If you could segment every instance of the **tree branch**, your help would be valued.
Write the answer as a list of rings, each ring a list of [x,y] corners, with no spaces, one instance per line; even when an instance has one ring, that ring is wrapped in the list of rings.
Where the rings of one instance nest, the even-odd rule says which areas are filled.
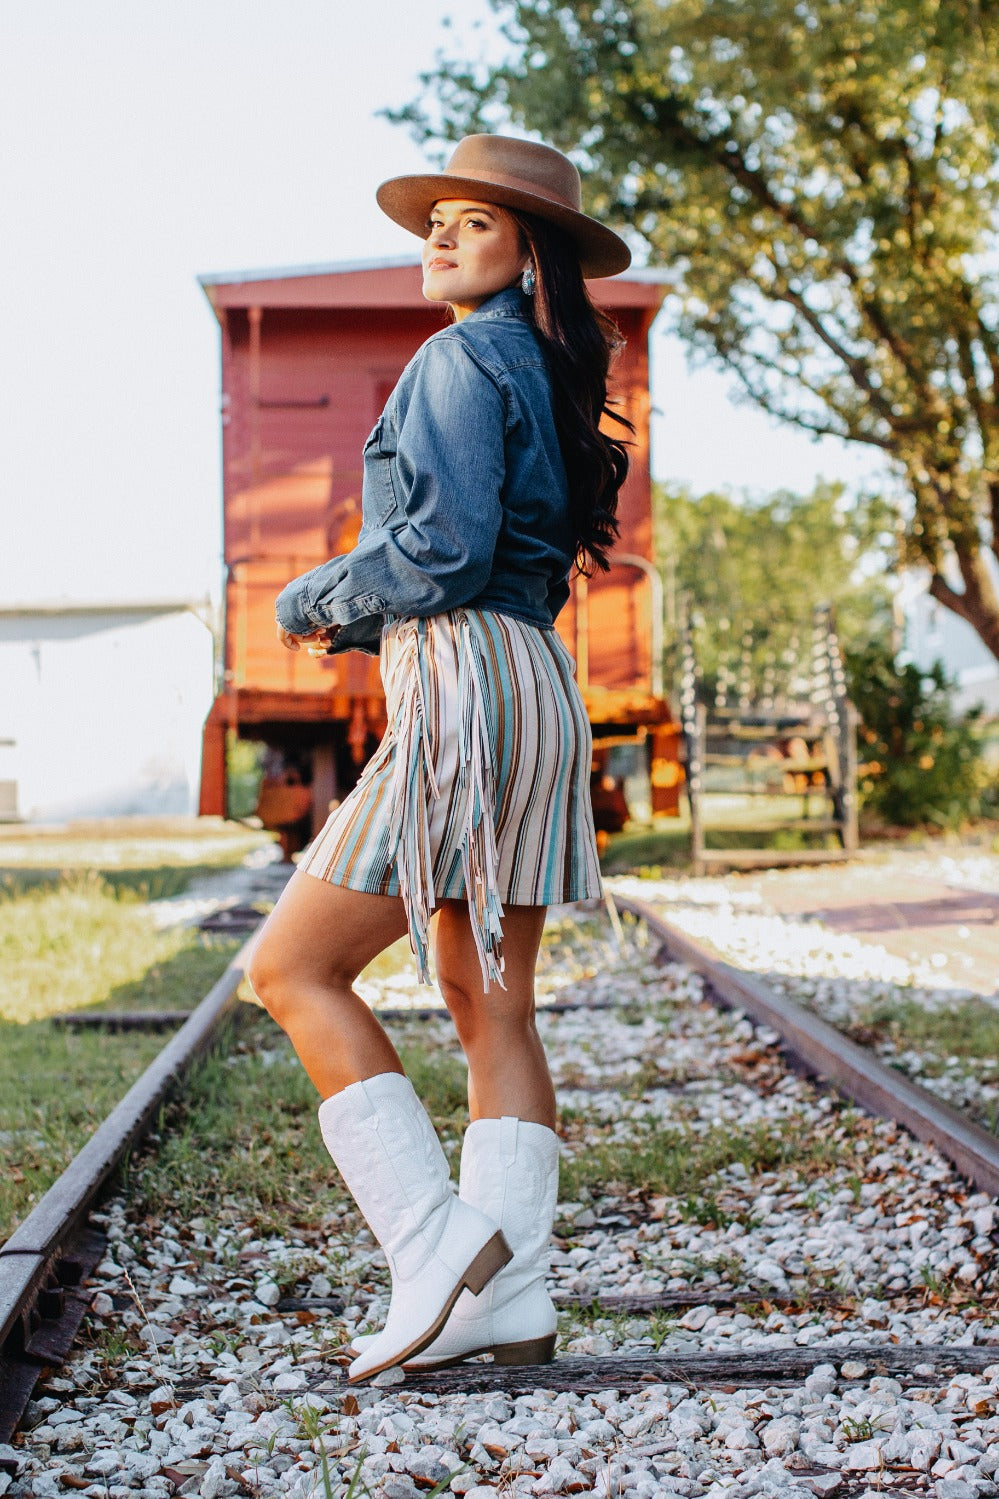
[[[809,307],[800,293],[796,292],[788,285],[784,290],[777,293],[778,300],[786,301],[794,307],[819,339],[844,365],[856,385],[866,393],[872,405],[891,427],[894,422],[894,415],[890,403],[871,381],[864,360],[850,353],[826,328],[820,317]]]
[[[969,607],[965,595],[955,591],[937,571],[932,573],[929,585],[928,591],[931,596],[945,607],[970,623],[974,623],[973,614]]]
[[[977,632],[994,653],[999,649],[999,597],[993,577],[987,565],[985,553],[978,539],[965,537],[963,546],[960,540],[954,540],[953,545],[964,585],[965,608],[971,612],[967,616]]]
[[[959,367],[968,409],[973,416],[979,432],[984,453],[989,451],[991,433],[985,402],[979,389],[971,342],[966,330],[960,328],[956,334]]]
[[[974,325],[976,335],[989,364],[992,379],[993,393],[993,403],[999,420],[999,339],[983,321],[975,291],[966,281],[960,280],[958,293]]]
[[[658,100],[657,111],[663,133],[692,152],[720,165],[761,204],[769,209],[782,222],[804,238],[822,242],[822,236],[795,203],[786,203],[777,198],[760,170],[749,167],[742,151],[723,135],[701,134],[683,118],[679,99]],[[940,402],[917,365],[912,348],[891,325],[883,308],[874,295],[864,293],[856,267],[844,255],[833,255],[831,264],[849,283],[856,297],[858,309],[913,383],[923,400],[935,409],[940,409]],[[636,118],[636,123],[648,128],[648,120],[642,114]]]
[[[847,430],[811,421],[797,413],[782,408],[760,387],[756,386],[736,359],[723,350],[718,350],[723,363],[734,373],[751,399],[769,414],[779,420],[796,426],[812,435],[835,437],[843,441],[852,441],[872,446],[887,452],[893,452],[894,445],[891,439],[878,437],[847,424]],[[739,356],[772,371],[773,362],[744,349]],[[796,375],[792,378],[820,400],[824,399],[802,376]]]

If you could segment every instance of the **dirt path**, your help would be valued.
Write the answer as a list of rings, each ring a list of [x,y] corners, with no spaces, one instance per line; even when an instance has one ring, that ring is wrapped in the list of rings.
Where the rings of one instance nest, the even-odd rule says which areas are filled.
[[[899,852],[880,859],[864,859],[844,865],[770,871],[742,877],[740,887],[756,889],[769,907],[778,914],[813,918],[832,930],[844,932],[912,962],[928,962],[939,971],[940,982],[988,996],[999,996],[999,891],[996,887],[999,861],[992,856],[970,859]]]

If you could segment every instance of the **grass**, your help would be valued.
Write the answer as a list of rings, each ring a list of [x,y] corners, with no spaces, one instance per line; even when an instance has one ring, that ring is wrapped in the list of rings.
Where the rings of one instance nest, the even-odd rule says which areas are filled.
[[[939,1009],[930,1009],[914,1001],[901,997],[875,1005],[859,1019],[858,1025],[866,1037],[875,1040],[886,1037],[901,1047],[929,1053],[941,1058],[954,1057],[987,1060],[999,1059],[999,1009],[975,997],[954,1000]]]
[[[233,945],[216,943],[187,927],[158,930],[139,893],[115,887],[99,874],[70,873],[57,882],[20,892],[0,891],[0,965],[5,979],[0,997],[0,1020],[20,1024],[91,1006],[184,1008],[200,997],[225,965]]]
[[[159,872],[167,868],[223,867],[237,863],[251,850],[273,842],[271,836],[240,825],[209,818],[126,818],[103,822],[71,824],[64,828],[49,829],[26,826],[8,826],[0,829],[0,872],[13,873],[77,870]]]
[[[182,865],[156,865],[142,864],[127,868],[62,866],[5,867],[0,872],[0,893],[8,897],[15,897],[34,892],[43,892],[61,888],[68,882],[95,879],[115,895],[132,895],[140,901],[162,900],[185,893],[196,880],[207,877],[232,865],[222,861]]]
[[[937,1079],[971,1079],[976,1087],[999,1082],[999,1009],[977,997],[951,1000],[940,1009],[930,1009],[915,1001],[901,997],[882,1000],[857,1017],[850,1027],[850,1035],[861,1044],[872,1048],[887,1042],[899,1054],[887,1059],[932,1090]],[[991,1134],[999,1134],[999,1104],[987,1094],[977,1095],[973,1087],[971,1095],[960,1107]],[[912,1052],[920,1057],[918,1071],[908,1065]]]
[[[164,1035],[138,1032],[94,1033],[51,1026],[50,1016],[82,1008],[190,1009],[205,995],[239,946],[234,941],[209,938],[190,928],[157,929],[145,900],[180,893],[204,872],[240,862],[249,848],[261,844],[261,836],[218,823],[205,836],[188,827],[170,839],[157,824],[157,838],[84,834],[35,835],[28,829],[7,830],[0,845],[0,860],[7,866],[0,885],[0,1150],[6,1169],[0,1177],[0,1242],[29,1210],[164,1045]],[[106,867],[92,867],[98,854]]]
[[[4,1240],[50,1185],[163,1044],[163,1036],[134,1033],[125,1038],[54,1030],[46,1024],[19,1026],[0,1025],[0,1151],[6,1167],[0,1175],[0,1241]]]
[[[705,803],[705,846],[709,849],[754,849],[796,851],[819,847],[840,848],[839,838],[827,831],[798,828],[767,830],[758,826],[785,819],[793,820],[801,816],[802,796],[798,793],[792,795],[754,798],[729,795],[707,796]],[[684,805],[678,818],[658,820],[654,826],[634,826],[611,836],[601,860],[602,871],[606,875],[648,871],[689,869],[692,855],[689,817]],[[814,816],[819,805],[817,797],[812,804]],[[719,822],[719,827],[712,827],[712,820]]]
[[[289,1228],[304,1213],[314,1219],[317,1201],[323,1194],[332,1200],[332,1169],[316,1126],[317,1095],[287,1042],[267,1015],[255,1009],[243,1016],[238,1041],[229,1055],[212,1054],[189,1073],[183,1094],[170,1106],[169,1125],[155,1154],[141,1159],[131,1184],[142,1209],[162,1213],[167,1202],[181,1218],[203,1217],[213,1222],[236,1222],[251,1203],[252,1219],[262,1232]]]
[[[0,1242],[29,1210],[165,1044],[164,1034],[134,1031],[110,1034],[53,1026],[46,1020],[25,1023],[0,1020],[0,1146],[6,1169],[0,1176]],[[187,1008],[199,1000],[223,970],[238,944],[229,942],[207,945],[197,933],[186,932],[179,948],[148,970],[143,978],[117,987],[105,999],[116,1007]]]
[[[96,845],[88,838],[58,845],[60,854],[84,861],[100,851],[109,867],[98,870],[77,867],[55,874],[42,857],[32,866],[26,839],[24,869],[6,877],[0,890],[0,963],[5,979],[0,1001],[0,1146],[8,1168],[0,1180],[0,1241],[10,1233],[165,1043],[163,1035],[133,1031],[109,1034],[52,1027],[47,1017],[77,1009],[189,1009],[210,989],[240,944],[185,928],[157,929],[145,900],[180,893],[205,871],[237,862],[260,838],[238,834],[208,839],[210,859],[201,856],[205,843],[187,836],[166,852],[175,862],[151,866],[147,842]],[[237,1194],[251,1182],[250,1195],[278,1220],[293,1210],[295,1182],[307,1204],[331,1193],[331,1168],[315,1128],[315,1094],[284,1038],[268,1018],[254,1008],[233,1062],[218,1055],[202,1064],[190,1099],[179,1110],[180,1131],[162,1148],[163,1179],[176,1171],[178,1196],[211,1216],[214,1193]],[[405,1059],[452,1145],[456,1141],[466,1098],[465,1068],[453,1056],[405,1052]],[[378,959],[377,972],[384,977],[410,958],[405,941]],[[220,1150],[205,1152],[205,1139],[222,1142]]]
[[[654,1351],[658,1352],[665,1341],[674,1334],[679,1324],[679,1313],[660,1308],[643,1314],[628,1310],[609,1311],[595,1300],[591,1306],[562,1309],[560,1317],[560,1336],[563,1343],[588,1332],[604,1333],[618,1343],[630,1338],[646,1338],[650,1340]]]
[[[657,1128],[646,1135],[623,1142],[589,1138],[586,1147],[562,1162],[561,1190],[564,1197],[574,1201],[583,1194],[621,1192],[671,1196],[689,1204],[689,1217],[696,1219],[714,1208],[703,1195],[706,1179],[726,1167],[739,1162],[752,1174],[792,1165],[802,1174],[820,1176],[842,1164],[843,1143],[802,1128],[796,1131],[786,1118],[770,1124],[759,1123],[740,1129],[734,1125],[719,1125],[701,1133],[681,1129]]]

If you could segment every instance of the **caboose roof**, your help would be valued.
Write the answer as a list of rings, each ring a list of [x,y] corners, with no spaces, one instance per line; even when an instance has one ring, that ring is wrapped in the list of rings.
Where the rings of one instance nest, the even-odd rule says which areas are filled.
[[[197,278],[217,315],[228,309],[252,306],[298,308],[359,308],[426,307],[421,291],[420,262],[418,255],[400,257],[204,274]],[[669,272],[656,268],[638,268],[593,284],[601,306],[657,308],[671,279]]]

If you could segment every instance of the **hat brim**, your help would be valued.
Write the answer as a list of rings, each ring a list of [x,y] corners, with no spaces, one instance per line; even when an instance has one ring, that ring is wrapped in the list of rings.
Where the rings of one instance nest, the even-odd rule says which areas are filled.
[[[462,198],[521,210],[555,223],[570,235],[578,250],[583,276],[592,279],[612,276],[627,270],[631,262],[631,251],[622,238],[595,219],[543,196],[476,178],[445,174],[399,176],[385,182],[377,189],[376,200],[383,211],[394,221],[421,238],[426,238],[428,217],[435,203],[443,199]]]

